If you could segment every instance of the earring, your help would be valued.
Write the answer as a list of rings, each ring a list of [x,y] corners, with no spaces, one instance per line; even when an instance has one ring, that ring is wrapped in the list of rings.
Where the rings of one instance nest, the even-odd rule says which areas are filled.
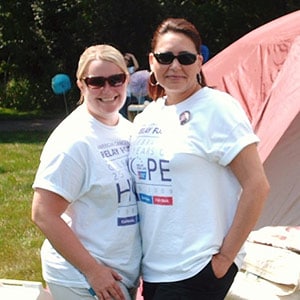
[[[149,81],[150,85],[154,87],[155,86],[159,85],[158,81],[157,81],[153,72],[153,71],[150,72]]]
[[[202,86],[202,78],[201,73],[197,73],[196,77],[197,79],[198,84]]]
[[[202,87],[208,86],[207,85],[206,80],[204,75],[201,69],[200,73],[198,73],[196,77],[198,84]]]

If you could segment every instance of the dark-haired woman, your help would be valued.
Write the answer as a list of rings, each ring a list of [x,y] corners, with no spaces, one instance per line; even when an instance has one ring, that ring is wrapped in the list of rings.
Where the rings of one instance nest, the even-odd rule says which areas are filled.
[[[143,251],[142,267],[144,300],[155,300],[213,300],[224,299],[242,262],[244,255],[243,244],[258,219],[269,190],[269,185],[259,158],[256,146],[258,138],[253,132],[250,123],[238,102],[226,93],[207,87],[201,69],[203,58],[199,52],[201,41],[200,35],[194,25],[184,19],[166,19],[156,30],[153,37],[149,63],[152,71],[149,84],[150,97],[154,100],[134,121],[135,130],[131,142],[129,165],[135,181],[139,209]]]

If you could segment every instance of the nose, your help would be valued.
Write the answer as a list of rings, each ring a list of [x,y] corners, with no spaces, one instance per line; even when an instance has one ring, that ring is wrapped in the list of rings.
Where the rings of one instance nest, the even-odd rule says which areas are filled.
[[[172,68],[176,67],[174,68],[181,66],[181,65],[178,60],[177,58],[174,58],[170,65],[170,67],[174,67]]]

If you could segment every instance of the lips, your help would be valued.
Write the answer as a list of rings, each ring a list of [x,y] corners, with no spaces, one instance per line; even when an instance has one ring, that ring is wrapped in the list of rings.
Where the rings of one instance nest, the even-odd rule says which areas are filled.
[[[185,76],[181,75],[166,75],[166,78],[172,79],[176,80],[185,78]]]

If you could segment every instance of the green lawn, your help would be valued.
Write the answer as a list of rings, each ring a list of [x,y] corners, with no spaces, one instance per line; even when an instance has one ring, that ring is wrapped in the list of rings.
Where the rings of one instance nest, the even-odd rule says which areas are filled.
[[[41,118],[46,119],[59,118],[64,117],[65,113],[64,112],[56,111],[45,112],[37,111],[33,111],[23,112],[10,108],[4,108],[0,106],[0,120],[29,120],[35,118]]]
[[[40,259],[40,247],[44,238],[41,233],[31,221],[31,204],[33,192],[31,187],[39,162],[39,158],[43,145],[48,137],[49,133],[45,132],[0,132],[0,263],[0,278],[38,281],[42,281]]]

